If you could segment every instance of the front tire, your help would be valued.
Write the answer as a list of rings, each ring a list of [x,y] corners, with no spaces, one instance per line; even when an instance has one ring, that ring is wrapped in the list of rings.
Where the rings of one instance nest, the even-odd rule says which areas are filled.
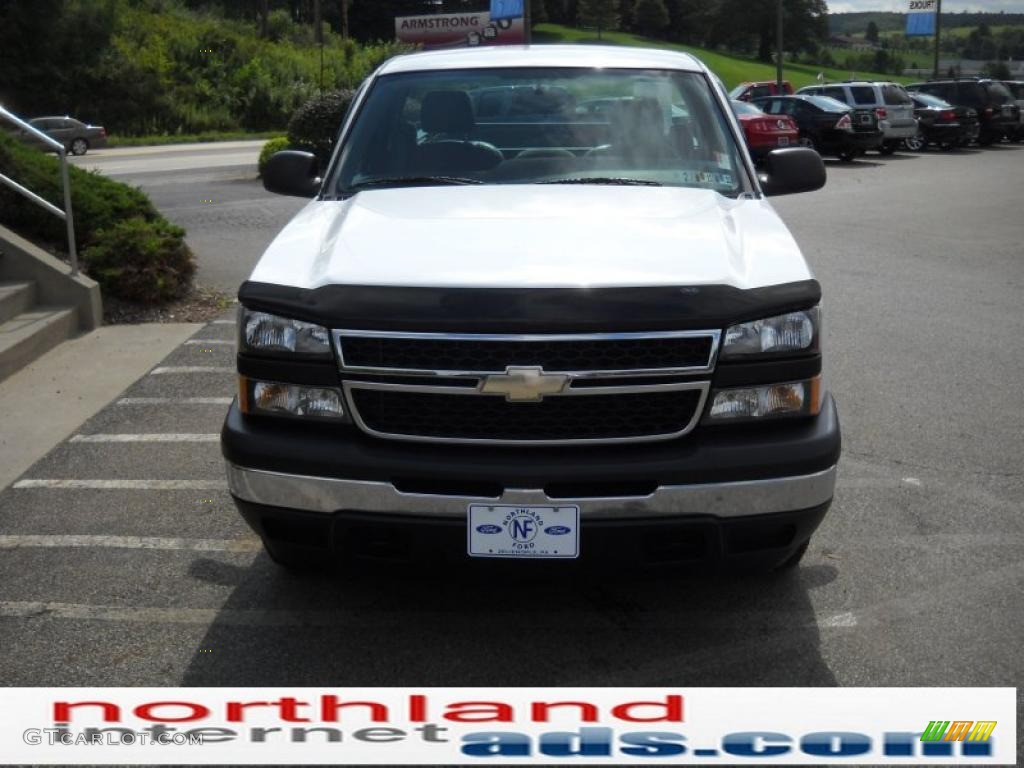
[[[897,148],[897,143],[892,141],[887,141],[878,149],[879,153],[884,156],[888,156],[892,155],[896,152]]]
[[[79,138],[72,141],[70,147],[71,153],[76,156],[81,156],[86,154],[89,148],[88,141],[82,138]]]
[[[853,163],[857,159],[858,155],[857,151],[851,150],[845,150],[838,153],[838,157],[842,162],[847,163]]]
[[[776,573],[784,573],[790,571],[795,570],[807,552],[809,547],[810,540],[808,539],[785,561],[774,569]]]
[[[307,547],[292,545],[264,538],[263,543],[264,550],[269,558],[279,567],[285,571],[297,575],[315,573],[325,570],[327,566],[327,559],[321,552],[312,551]]]

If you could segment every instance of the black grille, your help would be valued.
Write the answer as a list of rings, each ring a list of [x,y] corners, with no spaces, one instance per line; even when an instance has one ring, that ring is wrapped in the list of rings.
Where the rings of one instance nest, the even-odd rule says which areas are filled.
[[[700,390],[681,390],[607,395],[551,396],[538,403],[511,403],[498,396],[468,395],[352,389],[354,404],[363,421],[371,430],[394,435],[472,440],[530,441],[598,440],[666,435],[683,431],[693,418],[701,397]]]
[[[341,343],[345,365],[384,369],[485,372],[492,373],[504,372],[508,366],[538,366],[549,372],[584,371],[616,371],[703,368],[709,365],[713,341],[712,335],[695,337],[627,339],[581,339],[565,341],[470,340],[387,338],[342,336]]]

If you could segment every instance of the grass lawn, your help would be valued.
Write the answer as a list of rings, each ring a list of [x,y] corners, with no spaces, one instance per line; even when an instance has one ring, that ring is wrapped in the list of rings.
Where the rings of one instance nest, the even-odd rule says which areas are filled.
[[[624,32],[603,32],[601,43],[605,44],[661,48],[688,52],[698,57],[721,78],[729,90],[740,82],[749,81],[775,80],[776,75],[775,66],[757,61],[685,45],[673,43]],[[534,43],[598,43],[595,32],[552,24],[540,24],[534,27]],[[849,71],[825,68],[818,66],[787,63],[784,72],[787,79],[797,88],[817,83],[817,74],[822,71],[829,81],[849,79],[851,75]],[[913,78],[906,78],[893,75],[856,72],[858,78],[911,82]]]
[[[158,146],[176,144],[269,139],[282,135],[283,131],[256,132],[234,131],[210,132],[195,134],[156,135],[131,137],[113,135],[109,136],[107,146],[114,147]]]

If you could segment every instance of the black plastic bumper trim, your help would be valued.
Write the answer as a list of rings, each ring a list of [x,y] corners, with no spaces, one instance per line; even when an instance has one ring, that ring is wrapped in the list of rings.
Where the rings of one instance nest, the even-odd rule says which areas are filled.
[[[251,469],[309,476],[402,483],[423,480],[498,484],[506,488],[543,488],[552,483],[656,483],[660,485],[724,482],[807,475],[835,466],[842,450],[838,414],[832,397],[827,395],[819,416],[782,423],[699,427],[684,438],[665,442],[599,446],[518,447],[445,445],[383,440],[366,436],[350,426],[306,423],[241,414],[236,403],[231,406],[222,430],[222,452],[227,462]]]

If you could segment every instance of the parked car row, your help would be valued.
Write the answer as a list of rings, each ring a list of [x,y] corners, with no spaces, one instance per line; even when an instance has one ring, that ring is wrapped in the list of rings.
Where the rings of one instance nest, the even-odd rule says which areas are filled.
[[[815,149],[822,155],[835,156],[848,163],[872,149],[888,156],[901,147],[916,152],[933,145],[946,150],[975,143],[985,147],[1001,140],[1024,141],[1024,82],[1006,82],[977,78],[958,78],[917,83],[906,87],[892,82],[850,81],[805,87],[793,93],[787,82],[781,90],[773,83],[743,83],[731,92],[734,108],[746,133],[750,150],[755,159],[761,159],[772,149],[797,144]],[[776,117],[788,117],[798,131],[797,139],[780,129],[773,132],[766,129]]]
[[[884,136],[879,127],[877,115],[870,109],[853,109],[831,97],[799,94],[791,96],[777,96],[756,98],[749,104],[733,102],[747,110],[758,110],[765,116],[783,116],[789,119],[797,130],[796,144],[814,149],[822,155],[838,157],[845,162],[851,162],[869,150],[878,150],[883,146]],[[751,117],[744,124],[749,144]],[[755,157],[766,153],[762,150],[756,153],[751,144],[751,149]],[[778,146],[789,146],[781,142]]]

